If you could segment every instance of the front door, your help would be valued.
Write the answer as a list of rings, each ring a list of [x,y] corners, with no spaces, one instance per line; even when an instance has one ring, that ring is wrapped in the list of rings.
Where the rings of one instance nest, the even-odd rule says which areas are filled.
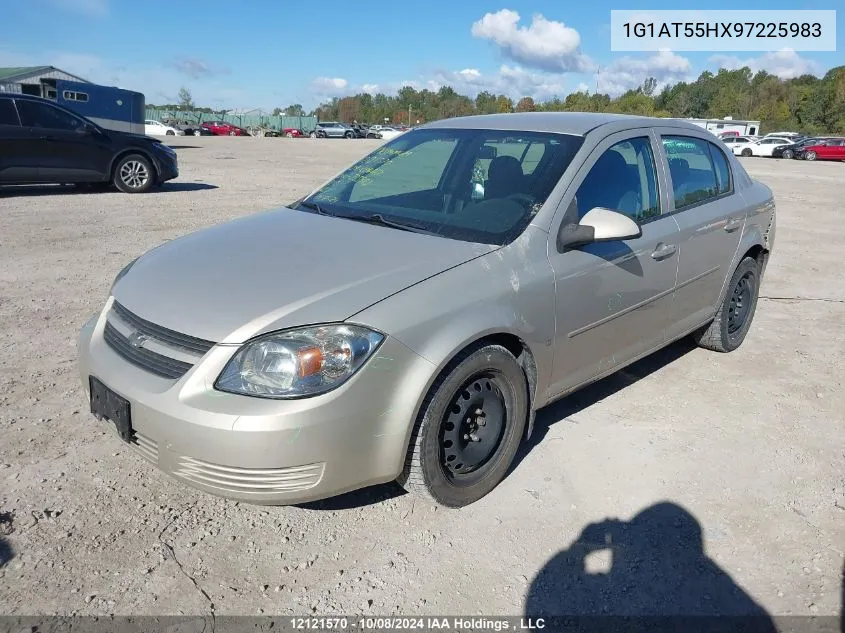
[[[671,184],[671,207],[680,230],[679,270],[669,337],[675,338],[687,333],[713,316],[726,279],[732,272],[730,268],[738,248],[746,217],[745,204],[734,183],[735,177],[728,158],[717,144],[696,135],[667,128],[657,128],[662,142],[660,151],[664,154],[668,165]]]
[[[29,130],[29,134],[38,146],[39,179],[46,182],[77,182],[94,181],[106,179],[111,155],[111,151],[107,137],[86,132],[84,120],[66,111],[46,103],[18,99],[17,104],[22,125]]]
[[[553,373],[549,396],[555,397],[599,376],[608,374],[634,359],[662,346],[665,339],[677,270],[678,226],[672,217],[665,215],[667,199],[663,193],[665,177],[659,163],[655,137],[645,128],[610,136],[597,146],[576,177],[572,187],[563,198],[550,235],[549,255],[555,276],[556,329]],[[635,239],[595,243],[558,253],[556,233],[562,224],[575,223],[594,206],[624,212],[641,225],[642,235]]]

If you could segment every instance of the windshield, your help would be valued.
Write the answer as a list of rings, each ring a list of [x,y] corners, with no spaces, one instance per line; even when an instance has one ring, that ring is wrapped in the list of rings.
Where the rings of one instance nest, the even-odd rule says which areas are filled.
[[[500,245],[508,244],[523,231],[542,206],[583,142],[582,136],[535,132],[461,129],[420,129],[407,132],[380,147],[307,198],[304,206],[312,211],[317,206],[322,213],[370,221],[374,213],[394,223],[409,224],[428,233],[452,239]]]

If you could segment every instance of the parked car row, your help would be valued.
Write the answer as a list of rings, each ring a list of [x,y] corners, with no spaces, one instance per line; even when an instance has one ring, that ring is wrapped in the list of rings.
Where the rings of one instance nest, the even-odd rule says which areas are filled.
[[[395,138],[409,129],[407,126],[390,126],[374,125],[370,126],[354,122],[350,124],[335,121],[319,122],[314,130],[310,133],[310,137],[315,138],[340,138],[351,139],[358,138],[381,139],[389,140]]]
[[[829,136],[819,137],[805,137],[792,133],[769,134],[762,138],[750,136],[727,136],[720,139],[735,155],[747,157],[758,157],[793,158],[801,160],[845,160],[845,138]]]

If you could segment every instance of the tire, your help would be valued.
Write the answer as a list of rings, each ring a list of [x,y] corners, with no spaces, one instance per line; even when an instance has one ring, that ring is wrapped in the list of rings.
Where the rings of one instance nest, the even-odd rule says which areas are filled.
[[[397,480],[402,487],[442,506],[457,508],[473,503],[491,492],[505,476],[513,460],[524,433],[529,411],[528,385],[523,369],[512,354],[498,344],[467,349],[456,358],[436,381],[426,396],[413,431],[403,471]],[[480,411],[469,426],[464,416],[470,411]],[[469,458],[477,464],[465,463]]]
[[[354,134],[352,132],[348,132],[344,134],[344,138],[349,139],[350,139],[354,138]]]
[[[169,136],[174,136],[175,134],[176,133],[171,130],[167,130],[169,131],[166,131],[166,135]]]
[[[284,136],[287,138],[293,138],[293,134],[290,132],[286,132]]]
[[[194,130],[193,135],[196,136],[201,136],[201,131],[199,130]]]
[[[741,155],[745,157],[751,157],[752,155],[752,151],[748,148],[746,148],[742,150]]]
[[[310,138],[316,138],[316,134],[313,130],[309,135]]]
[[[743,343],[753,319],[759,294],[760,278],[759,264],[754,258],[745,257],[735,270],[728,285],[726,294],[713,321],[693,335],[696,344],[710,350],[724,353],[734,351]]]
[[[815,160],[817,156],[816,152],[812,151],[808,151],[807,153],[806,151],[804,158],[808,161],[813,161]]]
[[[792,158],[794,154],[792,150],[784,150],[782,157],[785,159],[790,159]]]
[[[113,176],[113,183],[119,190],[125,193],[144,193],[150,190],[156,181],[156,172],[149,159],[139,154],[130,154],[119,159],[114,167]]]

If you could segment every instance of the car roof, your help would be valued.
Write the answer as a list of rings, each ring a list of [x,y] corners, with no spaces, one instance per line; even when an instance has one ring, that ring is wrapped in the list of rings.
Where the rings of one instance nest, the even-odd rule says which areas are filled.
[[[510,113],[483,115],[476,115],[438,120],[418,127],[423,128],[431,128],[492,129],[497,130],[530,131],[584,135],[598,127],[611,126],[620,130],[632,128],[655,126],[668,126],[703,131],[702,127],[681,119],[649,117],[619,114],[574,112],[529,112],[525,113]]]

